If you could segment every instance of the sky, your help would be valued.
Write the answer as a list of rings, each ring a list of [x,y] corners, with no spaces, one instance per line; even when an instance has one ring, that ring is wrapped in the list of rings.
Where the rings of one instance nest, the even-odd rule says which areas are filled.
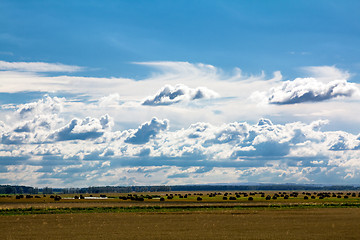
[[[79,187],[113,185],[251,184],[257,183],[340,184],[359,184],[360,176],[360,110],[360,26],[360,1],[280,1],[234,1],[228,0],[168,1],[164,0],[144,1],[102,1],[98,0],[80,1],[0,0],[0,184],[10,184],[59,187]]]

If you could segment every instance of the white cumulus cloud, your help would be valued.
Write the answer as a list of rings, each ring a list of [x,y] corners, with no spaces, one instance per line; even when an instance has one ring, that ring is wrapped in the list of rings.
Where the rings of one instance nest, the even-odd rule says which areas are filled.
[[[110,129],[113,124],[112,118],[108,115],[103,115],[100,119],[88,117],[82,120],[76,118],[72,120],[65,126],[57,130],[48,137],[57,141],[78,140],[95,139],[100,137],[104,134],[105,130]]]
[[[203,99],[209,99],[219,97],[219,94],[205,87],[191,88],[181,84],[179,84],[174,87],[168,84],[158,91],[158,93],[154,96],[149,97],[141,104],[146,105],[154,106],[159,105],[169,105],[181,102],[189,102],[194,100]]]
[[[25,118],[37,115],[52,114],[58,113],[62,111],[64,105],[65,99],[66,98],[51,97],[47,95],[46,96],[38,101],[24,104],[17,105],[16,108],[17,108],[16,112],[20,118]]]
[[[160,120],[156,118],[153,118],[152,120],[143,124],[126,139],[125,142],[133,144],[142,144],[147,143],[150,139],[150,138],[155,136],[160,132],[164,130],[168,129],[169,122],[167,119],[163,120]]]
[[[312,78],[299,78],[292,81],[287,81],[283,82],[281,86],[275,87],[270,89],[268,93],[266,94],[268,102],[271,104],[293,104],[307,102],[318,102],[327,100],[339,97],[350,97],[360,92],[356,85],[345,80],[337,80],[326,83],[321,82],[316,79]]]

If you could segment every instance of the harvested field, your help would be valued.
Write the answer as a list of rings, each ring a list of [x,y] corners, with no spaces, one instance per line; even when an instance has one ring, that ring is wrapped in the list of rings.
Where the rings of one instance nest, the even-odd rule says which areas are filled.
[[[180,198],[186,193],[156,193],[166,200],[160,201],[159,197],[149,198],[149,193],[144,193],[134,199],[124,198],[125,195],[114,194],[108,198],[75,199],[73,195],[60,195],[61,199],[55,200],[54,196],[38,196],[18,198],[14,195],[0,196],[0,230],[2,239],[63,239],[68,238],[79,239],[204,239],[360,239],[360,200],[359,193],[328,193],[324,195],[317,193],[301,193],[292,196],[290,192],[284,193],[277,192],[256,193],[248,194],[254,199],[248,200],[247,193],[228,192],[228,198],[224,200],[225,194],[197,193],[188,194],[187,198]],[[268,195],[272,196],[268,201],[264,198]],[[201,195],[201,201],[196,200]],[[235,200],[229,200],[231,195]]]
[[[55,214],[11,216],[0,216],[0,231],[3,239],[64,239],[68,238],[75,239],[360,239],[360,208],[322,208],[320,209],[296,209],[278,210],[272,209],[259,211],[255,210],[200,212],[160,213],[103,213]]]

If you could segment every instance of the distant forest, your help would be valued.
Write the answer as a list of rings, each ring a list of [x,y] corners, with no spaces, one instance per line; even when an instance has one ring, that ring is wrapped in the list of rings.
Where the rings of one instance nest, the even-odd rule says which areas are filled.
[[[141,192],[166,192],[175,191],[173,192],[182,191],[253,191],[275,191],[279,190],[286,191],[297,191],[301,190],[322,191],[333,191],[337,190],[360,191],[360,186],[342,185],[335,185],[331,186],[323,185],[308,185],[286,184],[270,184],[264,185],[261,184],[257,185],[184,185],[162,186],[104,186],[80,188],[51,188],[49,187],[41,188],[26,186],[0,185],[0,194],[43,194],[62,193],[66,194],[79,193],[118,193]]]

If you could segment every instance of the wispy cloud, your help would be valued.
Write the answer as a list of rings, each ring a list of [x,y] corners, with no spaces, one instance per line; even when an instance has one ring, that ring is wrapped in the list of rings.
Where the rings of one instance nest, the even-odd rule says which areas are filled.
[[[13,52],[7,51],[0,51],[0,55],[5,55],[12,56],[15,54]]]
[[[31,72],[74,72],[83,71],[84,67],[69,65],[58,63],[35,62],[12,62],[0,61],[0,70],[12,71]]]
[[[313,77],[314,77],[319,80],[324,81],[328,81],[348,79],[352,76],[348,71],[345,71],[340,69],[335,66],[308,66],[306,67],[302,67],[301,69],[308,73]]]

